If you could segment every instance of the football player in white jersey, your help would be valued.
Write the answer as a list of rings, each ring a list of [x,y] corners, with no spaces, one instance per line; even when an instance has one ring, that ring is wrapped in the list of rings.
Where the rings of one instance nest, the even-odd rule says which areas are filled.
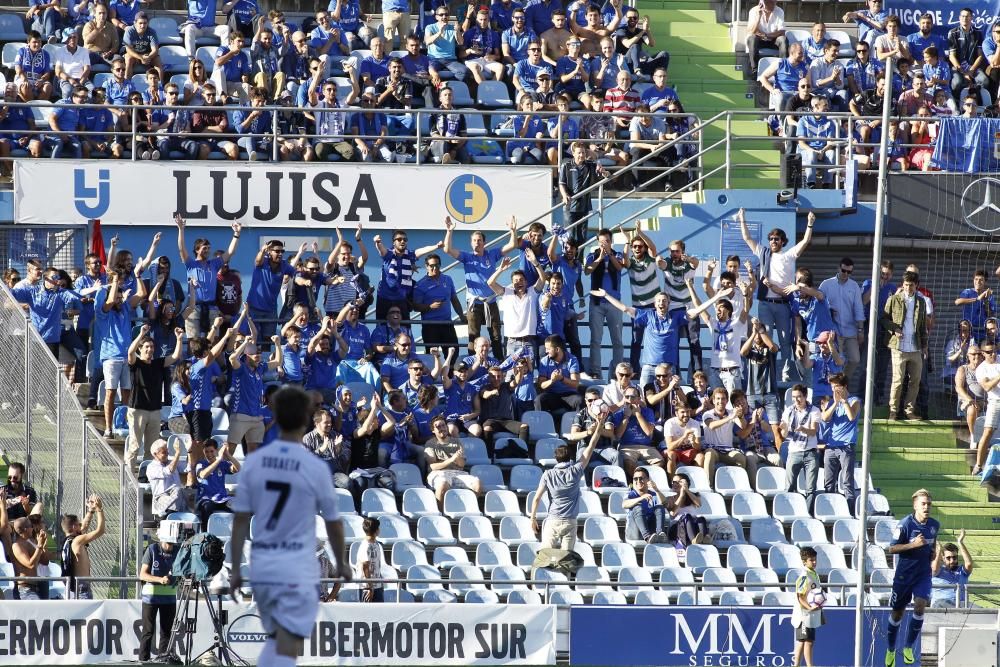
[[[317,513],[325,519],[327,535],[337,560],[337,575],[346,581],[351,579],[351,570],[345,549],[344,532],[339,516],[331,477],[325,466],[318,466],[314,455],[302,445],[303,436],[311,425],[309,396],[299,387],[284,386],[271,397],[271,408],[279,430],[279,439],[247,456],[239,487],[232,505],[235,515],[232,536],[231,589],[235,597],[242,583],[239,566],[245,541],[249,532],[251,516],[255,517],[250,577],[259,616],[269,638],[260,654],[259,666],[293,667],[305,639],[312,634],[320,600],[318,562],[315,555]]]

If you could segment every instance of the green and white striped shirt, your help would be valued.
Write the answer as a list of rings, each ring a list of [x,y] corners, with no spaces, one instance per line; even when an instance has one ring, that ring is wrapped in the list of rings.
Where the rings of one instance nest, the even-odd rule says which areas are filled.
[[[683,308],[688,309],[691,304],[691,298],[684,281],[693,276],[695,267],[688,261],[679,264],[670,262],[664,272],[666,284],[666,291],[670,298],[670,311]]]
[[[645,308],[652,307],[656,296],[661,290],[657,267],[656,259],[647,254],[644,259],[638,259],[634,256],[630,258],[628,270],[632,299],[632,306],[636,308]]]

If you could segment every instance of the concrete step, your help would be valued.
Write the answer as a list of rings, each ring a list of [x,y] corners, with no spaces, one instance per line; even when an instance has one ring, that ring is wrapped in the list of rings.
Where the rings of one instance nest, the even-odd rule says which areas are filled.
[[[672,45],[675,39],[679,37],[683,38],[699,36],[710,38],[718,38],[725,39],[730,51],[731,49],[731,43],[729,40],[729,29],[721,24],[704,22],[695,22],[674,20],[666,22],[665,31],[661,30],[658,32],[665,32],[669,40],[668,45]]]
[[[709,64],[682,62],[676,62],[672,54],[668,76],[669,82],[679,85],[691,81],[716,81],[721,80],[744,81],[742,71],[738,70],[734,63]]]
[[[701,2],[701,8],[693,8],[683,9],[674,7],[668,8],[661,8],[653,6],[648,6],[644,2],[640,12],[644,15],[648,15],[651,20],[651,24],[654,33],[660,33],[659,27],[677,22],[717,23],[717,15],[714,9],[705,9],[706,4]]]
[[[732,47],[728,35],[723,30],[722,34],[714,35],[697,35],[689,34],[668,36],[664,37],[669,41],[664,47],[671,53],[696,54],[703,54],[710,55],[725,54],[735,63],[735,56],[732,52]]]

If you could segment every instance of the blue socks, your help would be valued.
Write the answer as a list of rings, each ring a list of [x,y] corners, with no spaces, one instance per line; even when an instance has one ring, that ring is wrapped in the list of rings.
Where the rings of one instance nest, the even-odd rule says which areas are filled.
[[[894,621],[890,615],[887,633],[887,638],[888,650],[892,651],[896,650],[897,638],[900,626],[900,621]]]
[[[908,629],[905,646],[912,647],[919,636],[923,625],[924,617],[922,614],[913,613]]]

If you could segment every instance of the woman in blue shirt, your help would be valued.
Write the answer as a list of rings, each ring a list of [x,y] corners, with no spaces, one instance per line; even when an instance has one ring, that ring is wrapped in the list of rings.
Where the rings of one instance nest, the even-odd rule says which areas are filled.
[[[539,140],[544,138],[546,134],[546,127],[544,121],[539,117],[530,113],[533,109],[533,101],[529,95],[523,95],[518,104],[518,108],[523,113],[515,116],[513,120],[515,139],[508,140],[506,150],[508,158],[512,164],[523,164],[534,165],[545,164],[545,157]]]
[[[207,530],[208,517],[217,512],[231,512],[230,503],[232,497],[227,490],[225,482],[226,475],[236,474],[240,469],[239,463],[231,457],[228,448],[223,447],[220,455],[218,444],[213,440],[208,440],[203,445],[204,458],[195,463],[195,473],[198,479],[197,496],[197,507],[203,530]]]
[[[191,365],[189,361],[185,360],[177,363],[174,368],[170,389],[170,409],[167,420],[168,430],[174,434],[190,434],[192,430],[191,419],[193,406],[192,401],[192,393],[190,383],[190,369]]]

